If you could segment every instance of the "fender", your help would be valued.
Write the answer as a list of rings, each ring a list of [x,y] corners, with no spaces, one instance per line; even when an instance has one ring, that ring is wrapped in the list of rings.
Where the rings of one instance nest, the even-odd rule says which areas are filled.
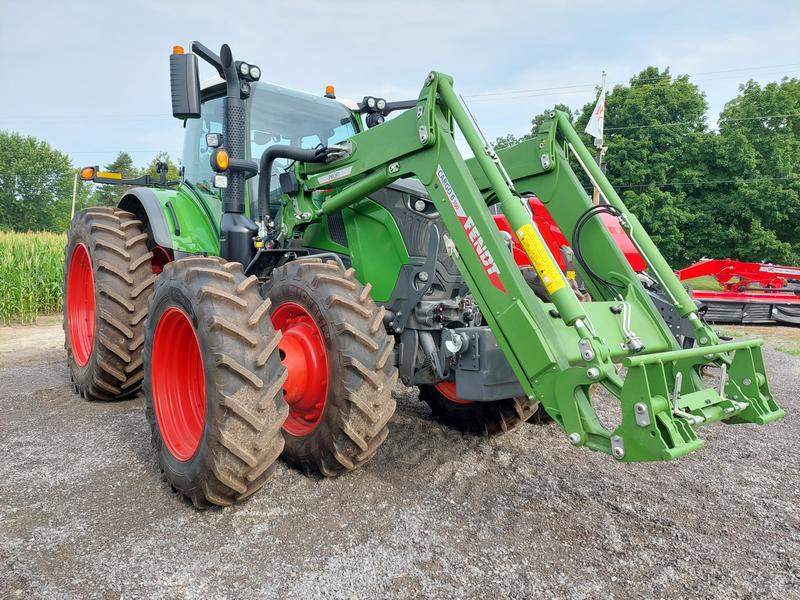
[[[152,239],[155,244],[164,248],[173,249],[173,240],[160,202],[153,190],[145,187],[138,187],[127,191],[118,204],[119,208],[135,214],[149,231]]]
[[[194,254],[219,255],[219,205],[215,206],[214,198],[199,197],[185,184],[173,189],[157,189],[142,187],[133,188],[125,193],[118,206],[135,214],[146,226],[155,244],[172,250],[176,256]]]

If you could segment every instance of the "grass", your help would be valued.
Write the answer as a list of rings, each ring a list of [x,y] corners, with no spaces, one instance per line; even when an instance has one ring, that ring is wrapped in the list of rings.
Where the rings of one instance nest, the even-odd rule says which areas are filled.
[[[715,278],[711,276],[703,276],[683,281],[684,286],[690,286],[693,290],[710,291],[721,291],[723,288]]]
[[[61,309],[62,299],[62,274],[64,250],[67,236],[49,233],[24,233],[0,232],[0,323],[5,325],[14,322],[33,323],[39,315],[57,312]]]
[[[800,327],[779,325],[765,325],[761,326],[755,325],[736,325],[730,324],[719,328],[717,332],[721,335],[736,338],[760,338],[768,342],[778,351],[794,356],[800,357]]]
[[[778,346],[777,350],[785,353],[790,355],[800,357],[800,348],[792,347],[788,347]]]

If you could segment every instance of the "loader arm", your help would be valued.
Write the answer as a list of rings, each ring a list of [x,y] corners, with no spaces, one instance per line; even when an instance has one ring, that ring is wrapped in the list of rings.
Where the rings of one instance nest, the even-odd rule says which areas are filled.
[[[497,155],[484,141],[453,89],[451,77],[433,71],[426,80],[415,107],[377,127],[353,136],[344,145],[344,157],[329,164],[296,163],[294,172],[298,185],[284,197],[283,226],[287,235],[313,221],[347,207],[401,177],[416,177],[426,188],[446,228],[443,239],[527,396],[538,401],[565,431],[571,443],[608,453],[621,461],[668,460],[703,447],[694,427],[713,421],[767,423],[784,415],[770,394],[758,340],[724,345],[697,315],[695,305],[634,215],[625,207],[564,115],[556,112],[535,138]],[[681,350],[641,283],[601,222],[570,163],[570,153],[587,172],[621,222],[677,312],[691,321],[700,347]],[[585,261],[578,267],[595,301],[579,303],[533,222],[522,193],[536,193],[568,239],[580,230],[579,246]],[[544,303],[531,291],[490,214],[487,203],[497,201],[553,301]],[[621,402],[622,420],[614,428],[604,425],[593,408],[590,387],[599,383]],[[700,375],[701,365],[716,364],[722,380],[718,388],[707,388]],[[465,162],[456,146],[453,135],[457,125],[476,157]]]

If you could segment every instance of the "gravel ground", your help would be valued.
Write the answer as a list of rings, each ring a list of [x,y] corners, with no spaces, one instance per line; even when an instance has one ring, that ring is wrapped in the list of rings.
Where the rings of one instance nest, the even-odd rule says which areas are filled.
[[[405,598],[428,597],[514,598],[537,597],[589,598],[666,597],[800,598],[800,451],[800,403],[796,395],[800,358],[767,347],[766,354],[773,392],[788,414],[784,420],[768,427],[714,425],[701,430],[706,449],[672,463],[618,465],[605,455],[572,448],[554,425],[522,427],[506,435],[490,439],[462,436],[436,423],[411,389],[397,388],[398,408],[387,443],[365,468],[334,480],[313,479],[280,465],[274,481],[241,507],[197,513],[172,494],[161,479],[151,452],[142,399],[114,404],[89,403],[71,394],[58,325],[52,322],[42,327],[0,330],[0,597],[154,597]]]

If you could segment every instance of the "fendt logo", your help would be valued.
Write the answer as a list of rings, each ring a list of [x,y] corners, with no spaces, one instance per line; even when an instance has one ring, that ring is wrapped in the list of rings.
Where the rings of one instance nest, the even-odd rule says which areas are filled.
[[[441,166],[438,166],[436,173],[437,178],[455,213],[464,230],[490,281],[494,287],[505,293],[506,291],[499,277],[500,271],[486,246],[483,241],[482,236],[472,218],[467,216]]]

